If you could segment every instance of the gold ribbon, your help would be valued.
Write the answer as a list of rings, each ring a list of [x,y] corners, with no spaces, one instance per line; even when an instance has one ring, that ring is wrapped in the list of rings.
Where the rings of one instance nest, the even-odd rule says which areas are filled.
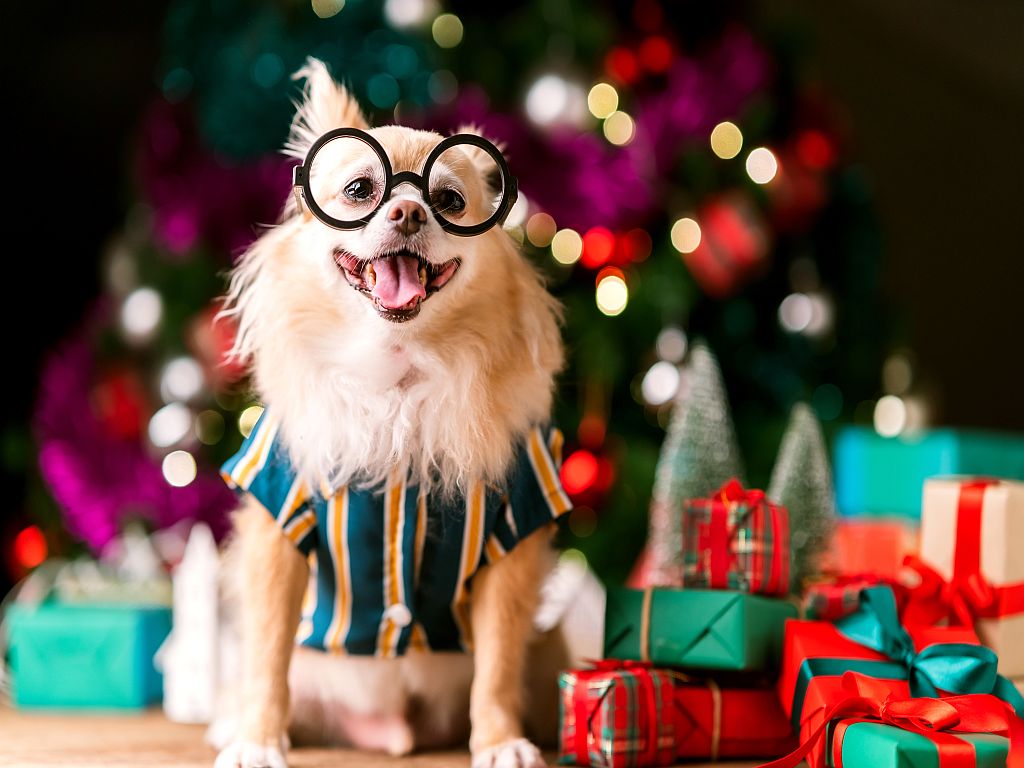
[[[722,718],[722,696],[720,686],[712,679],[696,679],[682,673],[665,670],[661,670],[664,674],[688,684],[703,683],[710,692],[712,700],[712,725],[710,759],[714,762],[718,762],[720,746]],[[650,662],[650,628],[654,586],[648,586],[644,589],[641,613],[640,640],[640,654],[642,662]]]
[[[720,686],[711,678],[702,679],[694,678],[685,674],[669,670],[659,670],[663,674],[687,684],[702,684],[707,687],[711,695],[712,703],[712,726],[710,756],[711,762],[718,762],[720,747],[722,720],[722,696]]]
[[[647,586],[644,590],[643,600],[641,614],[640,639],[640,652],[641,660],[645,662],[650,662],[649,646],[650,640],[650,627],[653,596],[653,586]]]

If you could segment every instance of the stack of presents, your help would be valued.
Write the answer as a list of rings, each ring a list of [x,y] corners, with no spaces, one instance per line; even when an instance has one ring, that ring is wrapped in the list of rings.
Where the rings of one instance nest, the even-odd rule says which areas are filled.
[[[671,765],[689,760],[762,759],[772,768],[842,766],[942,767],[1024,765],[1024,701],[1013,678],[1024,683],[1024,483],[1003,478],[1024,478],[1024,441],[954,432],[932,432],[915,441],[881,438],[869,430],[847,429],[836,440],[835,465],[839,518],[833,546],[824,561],[832,569],[802,585],[790,585],[790,534],[787,509],[731,480],[708,498],[687,500],[682,509],[682,574],[677,584],[608,590],[603,660],[562,674],[559,763],[597,766]]]

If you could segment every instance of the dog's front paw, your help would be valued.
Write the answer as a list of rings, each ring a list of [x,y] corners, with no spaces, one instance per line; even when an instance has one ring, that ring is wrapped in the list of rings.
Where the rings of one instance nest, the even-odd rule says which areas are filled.
[[[472,759],[472,768],[545,768],[546,764],[538,748],[525,738],[518,738],[503,742],[475,753]]]
[[[215,762],[214,768],[287,768],[287,762],[284,756],[284,745],[277,747],[244,740],[235,740],[220,752]]]

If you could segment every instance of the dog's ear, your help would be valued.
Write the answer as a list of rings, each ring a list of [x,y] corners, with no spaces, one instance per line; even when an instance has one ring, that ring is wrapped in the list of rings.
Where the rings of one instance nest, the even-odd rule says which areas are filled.
[[[356,100],[345,87],[333,79],[324,62],[311,57],[293,76],[293,80],[305,80],[302,97],[296,104],[296,112],[284,150],[285,154],[300,159],[304,159],[310,147],[321,135],[333,129],[343,127],[368,128],[368,124]]]
[[[478,147],[467,145],[460,147],[465,151],[484,180],[488,188],[496,194],[501,191],[501,183],[500,170],[490,155]],[[465,124],[459,127],[457,133],[471,134],[491,141],[504,156],[505,150],[505,145],[488,137],[474,124]]]

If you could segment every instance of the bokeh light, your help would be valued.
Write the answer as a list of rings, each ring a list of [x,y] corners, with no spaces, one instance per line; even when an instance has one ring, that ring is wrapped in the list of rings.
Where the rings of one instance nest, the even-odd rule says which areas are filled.
[[[246,408],[240,413],[238,420],[238,425],[239,431],[243,437],[248,438],[259,419],[265,410],[262,406],[254,405]]]
[[[778,171],[778,162],[774,154],[768,149],[764,147],[758,147],[751,151],[746,160],[746,171],[751,180],[758,184],[766,184],[774,179]]]
[[[598,460],[594,454],[589,451],[580,449],[572,453],[564,460],[560,474],[564,490],[571,495],[579,494],[593,486],[597,479],[599,470]]]
[[[641,383],[641,392],[645,402],[653,406],[658,406],[670,401],[677,393],[680,382],[680,371],[675,364],[663,360],[654,364],[645,374]]]
[[[385,18],[392,27],[399,29],[404,29],[424,25],[426,21],[437,13],[438,7],[436,0],[385,0],[383,8]]]
[[[34,568],[44,562],[48,554],[48,546],[44,535],[38,526],[32,525],[23,529],[15,536],[12,547],[15,562],[23,568],[28,569]]]
[[[431,99],[438,104],[447,104],[453,102],[458,93],[458,81],[455,75],[448,70],[438,70],[430,75],[428,82],[428,91]]]
[[[226,426],[223,416],[219,412],[212,410],[204,410],[196,416],[194,429],[197,439],[202,443],[206,445],[215,445],[223,438]]]
[[[580,85],[554,73],[548,73],[537,78],[528,89],[525,102],[525,109],[528,117],[536,124],[543,127],[559,124],[580,125],[586,116],[586,97]]]
[[[715,126],[710,135],[710,145],[715,155],[722,159],[731,159],[737,156],[742,148],[743,140],[742,132],[733,122],[725,121]]]
[[[910,388],[913,382],[913,367],[907,356],[901,353],[894,353],[887,358],[883,365],[882,375],[883,389],[887,394],[900,395],[906,393]]]
[[[784,330],[795,333],[805,331],[811,323],[814,315],[814,307],[812,301],[805,293],[794,293],[789,295],[781,302],[778,313],[780,324]]]
[[[462,41],[464,30],[461,20],[455,14],[445,13],[436,17],[431,28],[432,37],[438,46],[448,49],[456,47]]]
[[[590,229],[582,237],[583,248],[581,258],[581,263],[588,268],[595,269],[605,264],[611,259],[614,249],[615,237],[607,228],[598,226]]]
[[[340,12],[345,7],[345,0],[312,0],[312,7],[315,13],[319,18],[324,19],[332,17]]]
[[[699,224],[692,218],[685,217],[676,221],[673,225],[670,232],[670,237],[673,247],[681,253],[685,254],[692,253],[699,246],[701,239],[701,230]]]
[[[875,405],[873,418],[875,430],[882,436],[889,437],[897,436],[905,429],[907,422],[907,409],[902,399],[893,395],[886,395],[879,399]]]
[[[627,113],[620,111],[614,111],[605,121],[603,127],[603,132],[607,140],[611,143],[618,146],[623,146],[628,144],[633,140],[635,132],[635,125],[633,119]]]
[[[164,457],[162,464],[162,470],[165,480],[174,487],[183,487],[189,485],[197,476],[197,463],[190,452],[182,450],[176,450]]]
[[[162,374],[160,388],[162,397],[165,402],[182,401],[188,401],[200,394],[205,383],[203,369],[193,357],[183,356],[171,360],[165,367]]]
[[[582,254],[583,244],[582,237],[573,229],[563,229],[556,232],[551,241],[551,250],[553,258],[559,263],[567,265],[572,264],[579,260]]]
[[[657,354],[661,360],[677,364],[682,361],[686,353],[688,341],[684,330],[678,326],[671,325],[662,329],[658,335],[656,342]]]
[[[628,287],[623,277],[619,274],[612,273],[599,277],[596,289],[595,299],[599,310],[607,316],[616,316],[622,313],[628,304]]]
[[[120,318],[122,327],[129,338],[135,340],[144,340],[151,336],[161,322],[163,311],[163,302],[159,293],[151,287],[140,287],[129,294],[122,305]]]
[[[172,402],[159,409],[151,418],[148,425],[148,435],[151,443],[155,446],[161,448],[169,447],[181,441],[191,432],[193,424],[192,414],[187,406],[179,402]]]
[[[551,244],[558,227],[553,217],[546,213],[540,212],[529,217],[526,226],[526,235],[532,245],[541,248],[546,247]]]
[[[601,82],[594,85],[589,92],[587,99],[588,107],[591,113],[596,117],[600,119],[604,119],[608,117],[617,110],[619,101],[619,95],[615,88],[610,84]]]

